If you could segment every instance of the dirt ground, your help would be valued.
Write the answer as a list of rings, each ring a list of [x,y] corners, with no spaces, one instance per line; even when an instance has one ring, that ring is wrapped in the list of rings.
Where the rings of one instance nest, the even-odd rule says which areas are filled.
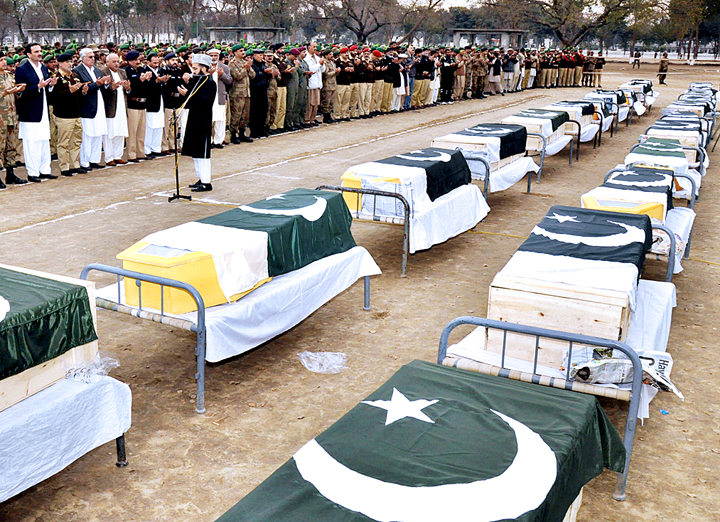
[[[384,273],[372,279],[372,312],[363,312],[361,281],[328,303],[297,327],[249,353],[207,368],[206,415],[194,414],[194,335],[184,331],[99,310],[100,350],[117,357],[122,365],[111,374],[133,388],[133,426],[126,435],[130,466],[116,469],[113,442],[94,450],[53,477],[0,505],[0,520],[17,522],[122,521],[213,521],[266,478],[306,442],[321,432],[412,359],[435,360],[442,326],[458,315],[486,315],[489,283],[552,204],[579,205],[579,195],[600,184],[606,171],[621,162],[638,136],[692,80],[720,81],[717,69],[677,67],[661,94],[652,112],[611,138],[605,133],[600,149],[584,143],[579,161],[570,168],[566,151],[546,160],[542,181],[527,195],[521,183],[489,197],[491,212],[475,229],[409,258],[407,278],[400,278],[401,227],[354,223],[355,240],[371,252]],[[717,326],[720,318],[720,252],[714,243],[720,219],[718,155],[710,154],[711,165],[704,179],[692,244],[692,259],[684,262],[685,271],[673,278],[679,294],[668,348],[676,360],[672,378],[685,395],[685,403],[670,394],[660,394],[651,405],[651,418],[638,428],[625,503],[612,500],[616,474],[607,472],[586,486],[579,521],[656,520],[720,521],[720,423],[718,416]],[[166,203],[173,186],[173,159],[168,158],[0,191],[0,262],[73,276],[92,261],[119,266],[115,255],[149,233],[226,210],[210,201]],[[557,100],[581,98],[585,89],[538,90],[318,128],[213,151],[213,201],[236,205],[298,187],[337,184],[346,167],[429,145],[433,137],[482,122],[494,122],[523,108],[540,107]],[[350,367],[337,375],[310,374],[300,363],[296,354],[304,350],[346,352]],[[654,78],[654,67],[633,72],[627,65],[611,64],[602,81],[607,88],[634,77]],[[616,425],[621,428],[627,404],[603,403]],[[180,160],[182,185],[194,180],[191,161]],[[647,277],[659,278],[665,263],[648,261]]]

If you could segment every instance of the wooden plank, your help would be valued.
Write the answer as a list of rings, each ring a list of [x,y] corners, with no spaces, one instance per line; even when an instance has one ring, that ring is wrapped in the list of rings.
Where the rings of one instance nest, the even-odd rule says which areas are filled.
[[[490,287],[487,318],[491,319],[533,326],[618,340],[626,333],[629,322],[628,308],[599,302],[591,299],[580,299],[520,290]],[[567,343],[548,339],[540,339],[538,363],[558,369],[563,369],[563,361],[567,348]],[[508,333],[506,354],[516,358],[533,362],[535,355],[535,337]],[[492,329],[488,333],[488,350],[502,354],[503,333]]]
[[[629,298],[626,293],[619,291],[578,286],[554,282],[549,282],[526,278],[502,276],[498,274],[493,280],[491,287],[505,288],[570,298],[574,299],[591,301],[621,307],[627,307],[629,304]]]
[[[0,412],[64,378],[68,370],[79,363],[93,360],[98,352],[98,341],[76,347],[61,355],[40,365],[28,369],[18,374],[11,376],[0,381]],[[2,268],[40,277],[85,287],[87,291],[93,320],[93,324],[97,333],[97,312],[95,304],[95,282],[84,280],[23,268],[0,264]]]

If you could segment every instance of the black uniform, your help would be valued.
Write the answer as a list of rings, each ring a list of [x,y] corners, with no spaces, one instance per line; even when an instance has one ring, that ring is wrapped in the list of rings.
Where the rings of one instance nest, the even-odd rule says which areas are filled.
[[[212,121],[212,109],[216,94],[217,86],[210,75],[204,76],[193,76],[187,86],[188,94],[192,93],[198,82],[203,82],[188,100],[186,107],[189,111],[182,150],[182,155],[200,159],[210,159],[210,153],[213,128]]]

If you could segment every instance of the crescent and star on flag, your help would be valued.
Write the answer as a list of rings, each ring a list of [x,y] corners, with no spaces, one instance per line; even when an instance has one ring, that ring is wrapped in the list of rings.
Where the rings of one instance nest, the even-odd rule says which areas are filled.
[[[516,518],[540,506],[555,482],[557,474],[557,460],[554,452],[540,436],[524,424],[491,408],[489,411],[504,421],[513,432],[518,447],[510,466],[498,475],[487,479],[461,483],[448,483],[435,486],[409,486],[385,481],[359,473],[338,461],[325,450],[316,439],[311,440],[296,453],[293,458],[300,475],[315,487],[321,495],[332,502],[349,510],[361,513],[378,522],[436,522],[440,520],[452,520],[456,522],[491,522]],[[403,419],[412,419],[431,424],[436,422],[421,410],[440,402],[439,400],[421,399],[411,400],[394,387],[390,400],[361,401],[366,405],[386,410],[385,427]],[[519,489],[524,493],[519,496],[512,495],[514,502],[508,502],[508,493]],[[447,503],[449,497],[454,501]]]

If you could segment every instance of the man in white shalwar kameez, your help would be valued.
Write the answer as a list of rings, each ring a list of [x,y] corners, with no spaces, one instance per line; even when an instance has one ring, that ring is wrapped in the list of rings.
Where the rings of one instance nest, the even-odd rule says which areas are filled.
[[[117,95],[115,117],[106,119],[107,129],[107,134],[104,138],[103,143],[106,164],[114,164],[123,163],[122,158],[124,150],[124,141],[128,134],[128,129],[125,96],[125,91],[129,86],[129,82],[123,71],[119,69],[120,59],[118,55],[113,53],[108,55],[106,61],[107,67],[107,71],[112,78],[110,86],[115,90]]]
[[[26,49],[28,61],[16,70],[16,86],[24,85],[27,92],[21,94],[17,104],[17,108],[19,123],[19,137],[23,142],[25,164],[29,181],[38,182],[42,179],[51,179],[55,177],[51,174],[50,131],[48,106],[46,89],[52,89],[56,82],[56,78],[46,78],[47,68],[42,62],[42,47],[38,44],[27,44]],[[32,121],[37,119],[35,113],[41,113],[40,121]]]
[[[82,140],[80,152],[80,166],[85,169],[100,168],[100,162],[102,154],[102,146],[103,138],[107,133],[107,126],[104,102],[101,91],[107,87],[111,80],[109,76],[104,75],[100,69],[95,66],[95,59],[93,50],[89,48],[83,48],[79,53],[82,63],[73,70],[84,83],[89,83],[90,89],[85,96],[97,98],[93,100],[83,100],[80,111],[85,113],[81,119],[82,127]],[[97,105],[94,115],[88,109],[96,103]]]

